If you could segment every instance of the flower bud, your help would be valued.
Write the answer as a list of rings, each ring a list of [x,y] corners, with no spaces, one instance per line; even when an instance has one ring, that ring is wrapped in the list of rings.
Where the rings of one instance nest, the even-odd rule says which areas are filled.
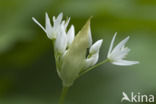
[[[73,24],[68,31],[67,34],[67,46],[69,47],[72,43],[74,39],[75,35],[75,32]]]
[[[65,30],[63,26],[64,25],[61,25],[60,30],[57,35],[56,37],[55,44],[55,51],[58,53],[63,54],[65,52],[67,45],[67,38]]]
[[[99,58],[99,50],[103,42],[103,40],[98,40],[98,41],[94,43],[91,47],[89,51],[89,54],[86,60],[86,67],[88,67],[92,66],[96,64]]]

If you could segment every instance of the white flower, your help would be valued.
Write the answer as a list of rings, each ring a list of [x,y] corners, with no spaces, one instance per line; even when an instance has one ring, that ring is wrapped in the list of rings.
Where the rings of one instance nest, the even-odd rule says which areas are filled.
[[[65,23],[64,19],[62,22],[63,14],[64,13],[60,13],[57,18],[54,16],[53,17],[53,27],[51,24],[49,17],[47,13],[45,13],[45,20],[46,18],[45,24],[45,28],[33,17],[32,16],[33,21],[43,29],[47,35],[48,38],[51,39],[56,39],[57,35],[58,33],[59,35],[59,32],[63,29],[59,28],[61,27],[61,24],[66,31],[66,29],[69,23],[70,19],[69,17],[68,19]]]
[[[99,50],[103,42],[102,38],[101,40],[96,41],[91,47],[89,51],[89,54],[86,60],[86,66],[88,67],[92,66],[96,64],[99,58]]]
[[[139,62],[137,61],[133,61],[123,60],[123,57],[124,59],[130,50],[129,48],[125,47],[125,45],[129,38],[129,36],[123,40],[113,49],[112,50],[113,46],[114,43],[115,39],[115,38],[117,34],[118,33],[115,33],[111,42],[111,43],[108,53],[107,57],[111,62],[111,63],[116,65],[127,66],[135,64],[139,64]]]
[[[45,21],[46,19],[45,23],[46,21],[45,25],[45,29],[34,17],[32,18],[34,22],[38,25],[44,30],[47,35],[48,38],[54,40],[55,40],[54,43],[54,47],[56,52],[62,54],[64,54],[65,50],[66,52],[67,45],[71,44],[74,38],[74,34],[75,34],[74,30],[74,26],[71,26],[71,30],[70,28],[67,34],[66,31],[66,29],[69,23],[70,19],[69,17],[65,23],[64,19],[62,22],[63,14],[64,13],[60,13],[57,18],[54,15],[53,18],[53,27],[51,24],[49,17],[47,13],[45,13]]]

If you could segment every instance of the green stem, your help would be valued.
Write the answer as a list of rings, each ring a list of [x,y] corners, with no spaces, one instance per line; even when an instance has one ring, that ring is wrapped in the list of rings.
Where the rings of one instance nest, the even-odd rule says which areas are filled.
[[[58,104],[64,104],[64,101],[68,91],[69,87],[63,87],[62,92],[60,97],[59,102]]]
[[[105,59],[104,61],[98,63],[93,66],[90,67],[86,70],[82,72],[81,72],[79,76],[81,76],[88,72],[89,71],[99,66],[100,66],[109,61],[109,59]]]

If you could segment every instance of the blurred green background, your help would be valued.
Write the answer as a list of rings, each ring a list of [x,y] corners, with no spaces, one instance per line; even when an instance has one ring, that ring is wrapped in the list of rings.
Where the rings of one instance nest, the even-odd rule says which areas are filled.
[[[121,104],[122,93],[123,91],[129,94],[133,91],[136,95],[139,91],[142,94],[156,94],[156,28],[156,0],[0,0],[0,104],[57,104],[61,89],[61,82],[56,73],[52,44],[43,31],[33,22],[31,18],[34,17],[42,23],[40,24],[45,24],[45,12],[48,12],[50,17],[58,15],[62,11],[65,17],[70,15],[71,19],[70,24],[74,24],[77,33],[78,32],[90,16],[93,16],[91,27],[92,31],[93,40],[104,39],[103,45],[100,52],[100,60],[105,59],[109,46],[111,40],[114,33],[118,32],[117,40],[116,43],[123,39],[129,35],[131,38],[126,46],[131,47],[131,51],[127,59],[140,61],[140,64],[129,67],[121,67],[109,64],[109,63],[97,68],[78,79],[69,92],[66,100],[66,104]]]

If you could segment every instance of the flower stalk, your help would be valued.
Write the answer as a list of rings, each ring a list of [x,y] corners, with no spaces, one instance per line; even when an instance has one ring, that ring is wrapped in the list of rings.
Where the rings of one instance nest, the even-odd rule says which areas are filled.
[[[94,69],[110,61],[108,60],[110,59],[107,59],[103,60],[103,61],[98,63],[93,66],[90,67],[84,71],[80,73],[80,77],[81,76]]]
[[[65,99],[69,89],[69,87],[63,87],[62,90],[60,98],[58,104],[64,104]]]

